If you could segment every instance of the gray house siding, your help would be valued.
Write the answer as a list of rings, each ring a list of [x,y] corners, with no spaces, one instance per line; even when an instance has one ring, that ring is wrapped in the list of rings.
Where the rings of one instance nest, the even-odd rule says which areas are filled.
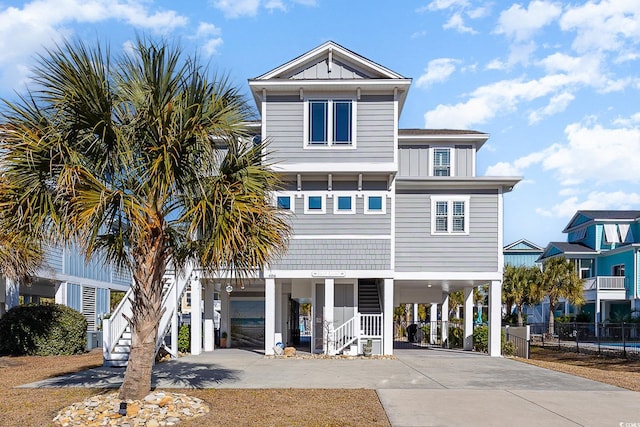
[[[304,214],[304,197],[294,197],[295,203],[295,213],[291,219],[293,235],[391,235],[391,200],[386,198],[386,214],[364,214],[365,197],[354,197],[356,212],[352,214],[334,214],[334,203],[336,199],[326,197],[326,214]]]
[[[417,271],[430,271],[434,272],[445,271],[459,272],[498,271],[498,196],[496,192],[457,192],[458,195],[470,194],[469,219],[469,235],[431,235],[431,202],[429,192],[414,192],[399,192],[396,198],[396,254],[395,265],[396,271],[406,272]]]
[[[298,96],[288,96],[267,96],[266,127],[265,132],[269,145],[268,161],[279,163],[306,163],[393,162],[394,158],[394,136],[395,122],[393,101],[381,96],[363,96],[357,101],[356,134],[356,149],[341,147],[336,148],[326,147],[305,149],[304,132],[304,102],[300,100]]]
[[[430,161],[429,152],[430,145],[424,144],[399,144],[398,160],[398,177],[429,177],[429,165]],[[474,149],[472,145],[456,145],[454,148],[453,160],[454,158],[454,175],[462,177],[473,177],[473,165]]]
[[[290,241],[288,252],[280,259],[272,263],[271,269],[294,270],[334,270],[338,269],[349,270],[390,270],[390,249],[391,243],[390,239],[328,239],[324,240],[312,239],[294,239]]]

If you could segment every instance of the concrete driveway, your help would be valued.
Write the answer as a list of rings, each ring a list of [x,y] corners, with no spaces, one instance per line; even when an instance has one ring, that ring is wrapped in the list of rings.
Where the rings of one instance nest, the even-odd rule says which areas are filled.
[[[262,353],[236,349],[226,349],[159,364],[154,369],[153,385],[160,388],[360,388],[375,389],[393,426],[636,426],[640,426],[640,394],[597,382],[536,367],[509,359],[494,358],[474,353],[431,349],[396,350],[397,360],[378,360],[277,359],[265,358]],[[117,368],[96,368],[81,372],[34,383],[22,387],[67,387],[72,386],[119,387],[125,370]]]

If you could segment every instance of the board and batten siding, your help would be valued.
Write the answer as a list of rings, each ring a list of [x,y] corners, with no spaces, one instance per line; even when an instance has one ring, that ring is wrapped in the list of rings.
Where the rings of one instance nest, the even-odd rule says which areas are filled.
[[[430,155],[430,148],[438,147],[438,145],[432,146],[425,144],[399,144],[398,157],[398,177],[429,177]],[[454,148],[453,161],[454,159],[454,176],[469,177],[473,176],[473,158],[475,151],[472,145],[456,145]]]
[[[469,235],[431,235],[431,204],[430,195],[425,192],[399,192],[396,197],[396,233],[395,270],[403,272],[428,271],[435,272],[449,271],[454,272],[495,272],[498,268],[498,196],[496,192],[489,194],[471,194],[469,210]],[[465,195],[469,193],[458,193],[458,195]]]
[[[348,270],[390,270],[391,261],[391,243],[390,239],[292,239],[289,244],[289,248],[286,254],[271,264],[270,268],[276,270],[335,270],[339,269]]]
[[[363,96],[357,101],[356,134],[356,148],[339,147],[335,148],[326,147],[305,148],[304,133],[304,102],[300,100],[299,96],[281,95],[268,96],[265,117],[265,134],[269,144],[267,161],[278,163],[340,163],[359,162],[370,163],[381,162],[385,163],[394,161],[394,136],[395,122],[393,101],[382,96]]]
[[[292,201],[295,201],[295,214],[291,214],[291,223],[294,235],[298,236],[303,235],[391,235],[391,199],[386,197],[386,214],[364,214],[365,197],[354,197],[356,213],[352,214],[334,214],[334,205],[337,195],[332,198],[325,197],[326,209],[326,214],[304,214],[304,207],[305,197],[293,197]]]

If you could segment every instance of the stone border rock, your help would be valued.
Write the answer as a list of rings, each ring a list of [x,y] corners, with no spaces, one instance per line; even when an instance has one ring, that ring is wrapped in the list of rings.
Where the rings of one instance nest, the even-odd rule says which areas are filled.
[[[91,397],[62,409],[53,420],[56,425],[67,426],[141,426],[152,427],[176,425],[180,421],[206,415],[209,411],[209,406],[200,399],[183,394],[166,392],[154,392],[146,396],[144,400],[126,401],[126,416],[119,413],[121,401],[115,392]]]

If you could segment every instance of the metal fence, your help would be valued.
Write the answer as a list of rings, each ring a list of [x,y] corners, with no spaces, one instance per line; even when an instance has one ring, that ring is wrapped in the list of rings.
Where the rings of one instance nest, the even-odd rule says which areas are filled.
[[[563,350],[619,357],[640,359],[640,323],[608,323],[555,322],[551,329],[549,323],[542,323],[530,324],[531,332],[531,344],[538,346]]]
[[[394,324],[394,347],[399,348],[430,347],[437,347],[453,349],[462,349],[464,344],[464,327],[461,322],[449,321],[417,322],[396,321]]]
[[[512,349],[513,353],[509,355],[514,355],[518,357],[529,359],[530,357],[530,331],[528,325],[523,327],[507,327],[503,328],[503,336],[506,342],[512,344]],[[503,355],[505,352],[504,345],[503,347]]]

